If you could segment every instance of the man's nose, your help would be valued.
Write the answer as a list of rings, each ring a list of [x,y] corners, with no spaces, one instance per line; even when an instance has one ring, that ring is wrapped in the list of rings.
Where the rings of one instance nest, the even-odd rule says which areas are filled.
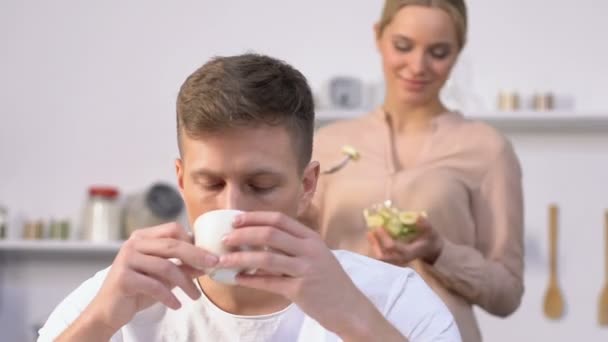
[[[231,185],[227,185],[224,192],[223,197],[219,203],[222,209],[231,209],[246,210],[246,204],[245,197],[241,190],[240,190],[238,186]]]

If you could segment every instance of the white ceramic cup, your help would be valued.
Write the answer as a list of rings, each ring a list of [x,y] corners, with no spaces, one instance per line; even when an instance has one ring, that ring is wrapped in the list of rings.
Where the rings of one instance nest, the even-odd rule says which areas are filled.
[[[222,238],[228,234],[233,230],[233,222],[236,216],[244,212],[239,210],[223,209],[206,212],[199,216],[194,223],[194,229],[195,245],[202,248],[215,255],[220,256],[235,251],[226,247],[222,242]],[[236,284],[235,276],[244,270],[229,268],[212,268],[205,270],[210,278],[216,281],[227,284]],[[237,250],[248,250],[246,246],[234,249]]]

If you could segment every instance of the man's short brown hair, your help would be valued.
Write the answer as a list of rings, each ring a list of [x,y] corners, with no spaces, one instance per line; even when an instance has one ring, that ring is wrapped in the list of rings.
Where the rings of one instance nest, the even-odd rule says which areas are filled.
[[[202,66],[186,79],[180,90],[177,100],[177,122],[178,144],[182,154],[181,138],[183,134],[194,139],[210,133],[216,133],[229,128],[264,125],[281,126],[286,128],[291,137],[302,169],[310,162],[312,151],[312,141],[314,129],[314,106],[312,93],[304,75],[286,63],[270,57],[257,54],[244,54],[230,57],[216,57]]]

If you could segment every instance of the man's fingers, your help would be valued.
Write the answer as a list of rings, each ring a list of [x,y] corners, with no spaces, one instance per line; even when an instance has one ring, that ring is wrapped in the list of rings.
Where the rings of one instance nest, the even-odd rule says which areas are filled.
[[[296,237],[303,238],[307,238],[318,237],[318,234],[314,230],[291,218],[284,214],[276,212],[267,212],[260,211],[256,212],[247,212],[239,215],[236,218],[233,225],[236,228],[240,228],[248,226],[271,226],[282,230]]]
[[[210,253],[185,241],[171,238],[158,238],[154,239],[133,240],[128,241],[130,247],[134,248],[138,253],[165,258],[177,258],[183,263],[195,268],[202,270],[206,268],[213,267],[218,261],[217,257]]]
[[[298,238],[279,229],[268,226],[249,226],[238,229],[236,229],[224,238],[224,243],[228,246],[233,247],[246,246],[256,248],[271,248],[288,255],[300,255],[304,254],[304,239]]]
[[[158,257],[141,254],[134,254],[129,261],[129,266],[136,271],[144,274],[166,284],[169,290],[176,286],[180,287],[187,295],[193,299],[199,299],[200,293],[190,278],[174,263],[169,260]]]
[[[140,293],[161,302],[168,307],[176,310],[180,308],[181,304],[175,295],[169,290],[165,284],[158,280],[133,271],[133,274],[129,277],[131,284],[129,285]]]
[[[181,264],[183,265],[178,265],[178,266],[181,270],[188,278],[192,280],[199,277],[204,275],[206,272],[202,270],[194,268],[185,264]]]
[[[153,227],[138,229],[131,234],[130,238],[139,239],[167,238],[179,239],[183,241],[192,242],[192,235],[187,232],[182,226],[175,222],[172,222]]]
[[[248,270],[259,269],[275,274],[287,275],[293,277],[298,277],[303,275],[306,271],[304,265],[296,258],[276,253],[265,251],[242,251],[227,254],[220,257],[220,262],[218,263],[218,267],[225,268],[229,268],[250,269]]]

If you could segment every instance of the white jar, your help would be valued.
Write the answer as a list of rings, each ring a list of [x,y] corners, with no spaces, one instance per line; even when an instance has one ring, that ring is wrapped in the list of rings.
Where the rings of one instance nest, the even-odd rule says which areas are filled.
[[[84,208],[83,213],[82,229],[81,234],[82,239],[97,242],[117,241],[121,239],[121,227],[120,208],[117,200],[119,192],[116,188],[112,187],[94,186],[89,189],[89,196]]]

